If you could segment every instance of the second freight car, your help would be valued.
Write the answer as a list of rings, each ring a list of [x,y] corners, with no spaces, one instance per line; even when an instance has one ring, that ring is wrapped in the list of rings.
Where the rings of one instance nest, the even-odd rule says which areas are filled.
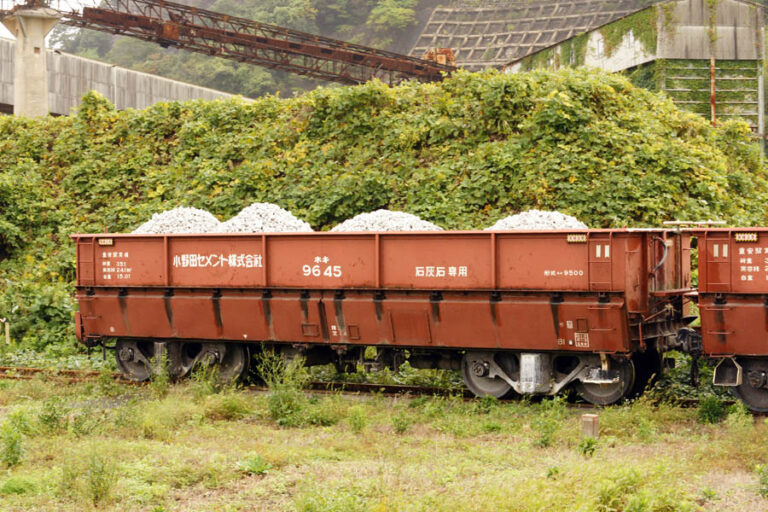
[[[748,405],[753,411],[768,412],[768,228],[708,228],[686,232],[697,243],[699,276],[698,291],[698,303],[701,321],[700,338],[702,355],[716,361],[714,384],[731,388],[734,394]]]

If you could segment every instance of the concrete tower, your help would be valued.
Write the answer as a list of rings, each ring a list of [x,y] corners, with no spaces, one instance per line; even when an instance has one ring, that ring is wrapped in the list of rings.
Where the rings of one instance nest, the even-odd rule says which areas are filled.
[[[56,11],[46,7],[34,7],[28,8],[24,7],[14,11],[3,18],[2,22],[16,38],[14,74],[14,115],[33,117],[45,116],[49,114],[48,91],[48,82],[46,56],[45,37],[59,21],[61,15]]]

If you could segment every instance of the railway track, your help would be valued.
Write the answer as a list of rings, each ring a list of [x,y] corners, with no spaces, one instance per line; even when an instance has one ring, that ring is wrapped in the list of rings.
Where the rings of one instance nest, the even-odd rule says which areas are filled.
[[[368,394],[378,393],[387,396],[457,396],[468,401],[476,398],[469,389],[450,388],[427,386],[349,382],[329,382],[315,381],[307,384],[307,390],[314,392]],[[26,367],[0,366],[0,380],[31,380],[37,378],[47,379],[66,384],[71,384],[96,381],[103,377],[104,373],[100,371]],[[107,375],[117,382],[129,385],[145,385],[145,383],[132,381],[124,377],[118,372],[108,372]],[[697,399],[678,399],[675,404],[681,407],[690,408],[697,407],[699,403]],[[583,402],[568,403],[569,408],[588,409],[597,409],[594,405]],[[248,385],[246,389],[254,391],[267,391],[266,387],[258,385]],[[728,406],[736,401],[727,401]],[[514,397],[503,401],[513,401]],[[754,414],[758,416],[766,416],[761,414]]]
[[[460,395],[464,398],[473,398],[472,393],[468,390],[463,389],[391,384],[361,383],[343,382],[325,382],[317,381],[308,383],[307,389],[313,391],[343,392],[358,393],[381,393],[385,395],[428,395],[451,396]],[[8,366],[0,366],[0,380],[29,380],[37,378],[44,378],[66,383],[78,383],[98,380],[103,377],[104,373],[100,371]],[[127,379],[118,372],[110,372],[106,374],[114,380],[124,384],[137,385],[144,384]],[[252,385],[246,389],[259,390],[266,390],[264,386]]]
[[[96,381],[102,374],[102,372],[91,370],[79,370],[48,368],[22,367],[8,366],[0,366],[0,379],[13,380],[30,380],[36,378],[49,378],[58,381],[63,381],[69,383],[74,383],[90,381]],[[116,372],[110,372],[110,375],[114,380],[124,382],[131,382],[126,379]]]

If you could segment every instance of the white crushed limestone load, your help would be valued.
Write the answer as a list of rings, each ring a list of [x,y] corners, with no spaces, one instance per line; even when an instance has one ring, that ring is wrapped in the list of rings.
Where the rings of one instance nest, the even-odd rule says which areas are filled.
[[[383,209],[360,214],[341,223],[330,230],[334,232],[378,231],[441,231],[442,228],[430,222],[421,219],[417,216],[408,213]]]
[[[215,231],[222,233],[232,233],[243,232],[247,233],[268,232],[313,232],[312,228],[308,223],[296,218],[293,214],[277,205],[270,203],[254,203],[239,212],[236,216],[220,224]]]
[[[138,234],[162,234],[185,233],[206,233],[214,231],[221,224],[219,220],[210,213],[204,210],[190,207],[179,207],[159,213],[155,213],[150,220],[144,223],[134,230],[133,233]]]
[[[589,227],[574,217],[555,211],[544,211],[533,209],[501,219],[492,226],[485,229],[488,230],[536,230],[579,229],[586,229]]]

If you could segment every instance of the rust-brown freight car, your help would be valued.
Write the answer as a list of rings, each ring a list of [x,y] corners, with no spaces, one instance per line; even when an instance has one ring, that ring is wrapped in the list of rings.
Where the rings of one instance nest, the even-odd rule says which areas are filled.
[[[225,377],[237,377],[247,369],[251,351],[267,344],[287,354],[301,354],[309,364],[335,364],[342,370],[363,361],[366,346],[377,348],[371,365],[395,367],[407,359],[413,367],[460,368],[468,387],[478,395],[502,396],[515,393],[555,394],[569,385],[592,403],[610,404],[643,387],[652,373],[659,371],[659,355],[683,325],[683,294],[690,288],[689,237],[671,229],[569,230],[565,231],[248,234],[156,235],[74,234],[77,245],[77,337],[91,346],[115,337],[118,367],[131,379],[148,379],[153,357],[166,350],[174,376],[184,376],[195,364],[215,364]]]
[[[768,228],[709,228],[687,232],[697,240],[699,264],[698,302],[700,311],[702,352],[705,356],[719,360],[714,374],[715,384],[728,387],[753,410],[768,413]]]

